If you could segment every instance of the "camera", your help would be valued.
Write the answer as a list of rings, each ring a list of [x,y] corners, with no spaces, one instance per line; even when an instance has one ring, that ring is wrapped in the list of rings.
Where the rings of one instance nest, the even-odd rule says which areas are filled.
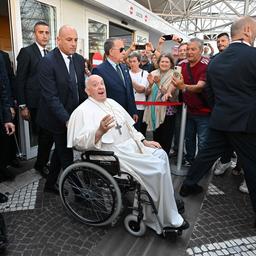
[[[141,45],[143,44],[136,44],[135,47],[136,50],[145,50],[146,49],[146,45],[145,44]]]

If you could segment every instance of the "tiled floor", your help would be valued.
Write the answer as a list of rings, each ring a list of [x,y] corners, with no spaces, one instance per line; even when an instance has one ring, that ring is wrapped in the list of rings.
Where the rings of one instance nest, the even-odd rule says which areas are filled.
[[[250,199],[248,194],[243,194],[237,190],[242,178],[242,177],[232,175],[230,171],[229,171],[222,176],[213,177],[212,182],[209,187],[209,190],[205,199],[203,205],[196,222],[186,253],[188,255],[199,256],[237,255],[248,256],[256,256],[256,229],[252,226],[254,225],[255,215],[252,209]]]
[[[35,206],[37,195],[37,190],[39,182],[39,180],[31,183],[17,190],[12,194],[7,194],[8,196],[8,200],[6,203],[0,204],[0,212],[9,212],[23,210],[31,210],[35,208]]]

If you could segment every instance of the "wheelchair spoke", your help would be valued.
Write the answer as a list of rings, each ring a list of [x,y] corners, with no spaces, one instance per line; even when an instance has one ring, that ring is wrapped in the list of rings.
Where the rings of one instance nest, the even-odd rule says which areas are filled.
[[[112,177],[106,176],[105,173],[84,164],[77,165],[70,171],[66,175],[62,182],[62,199],[64,204],[69,211],[76,217],[85,223],[100,225],[100,223],[107,223],[117,216],[115,212],[120,211],[120,202],[121,196],[119,198],[119,204],[117,204],[117,198],[116,193],[116,189],[120,195],[120,191],[115,181]]]

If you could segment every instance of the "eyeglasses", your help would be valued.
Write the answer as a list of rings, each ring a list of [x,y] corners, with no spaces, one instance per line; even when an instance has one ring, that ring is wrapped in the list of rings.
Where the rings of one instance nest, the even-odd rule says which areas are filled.
[[[121,48],[113,48],[111,49],[118,50],[120,51],[120,53],[124,51],[126,49],[123,47]]]

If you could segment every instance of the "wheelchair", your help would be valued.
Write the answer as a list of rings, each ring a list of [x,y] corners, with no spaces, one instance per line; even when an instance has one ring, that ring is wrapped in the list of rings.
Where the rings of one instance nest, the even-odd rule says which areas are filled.
[[[129,233],[135,236],[143,236],[146,231],[146,226],[143,220],[143,204],[151,205],[152,211],[156,216],[156,220],[160,226],[164,237],[170,232],[177,234],[179,237],[182,233],[182,229],[170,227],[163,227],[158,218],[158,212],[151,197],[147,191],[143,190],[140,184],[129,174],[120,170],[120,164],[117,156],[111,151],[86,151],[81,154],[81,159],[66,168],[60,177],[59,188],[61,201],[68,213],[84,224],[95,226],[103,226],[115,223],[122,210],[128,206],[122,204],[128,201],[126,197],[129,192],[133,193],[136,199],[136,204],[128,207],[131,213],[124,218],[124,226]]]

